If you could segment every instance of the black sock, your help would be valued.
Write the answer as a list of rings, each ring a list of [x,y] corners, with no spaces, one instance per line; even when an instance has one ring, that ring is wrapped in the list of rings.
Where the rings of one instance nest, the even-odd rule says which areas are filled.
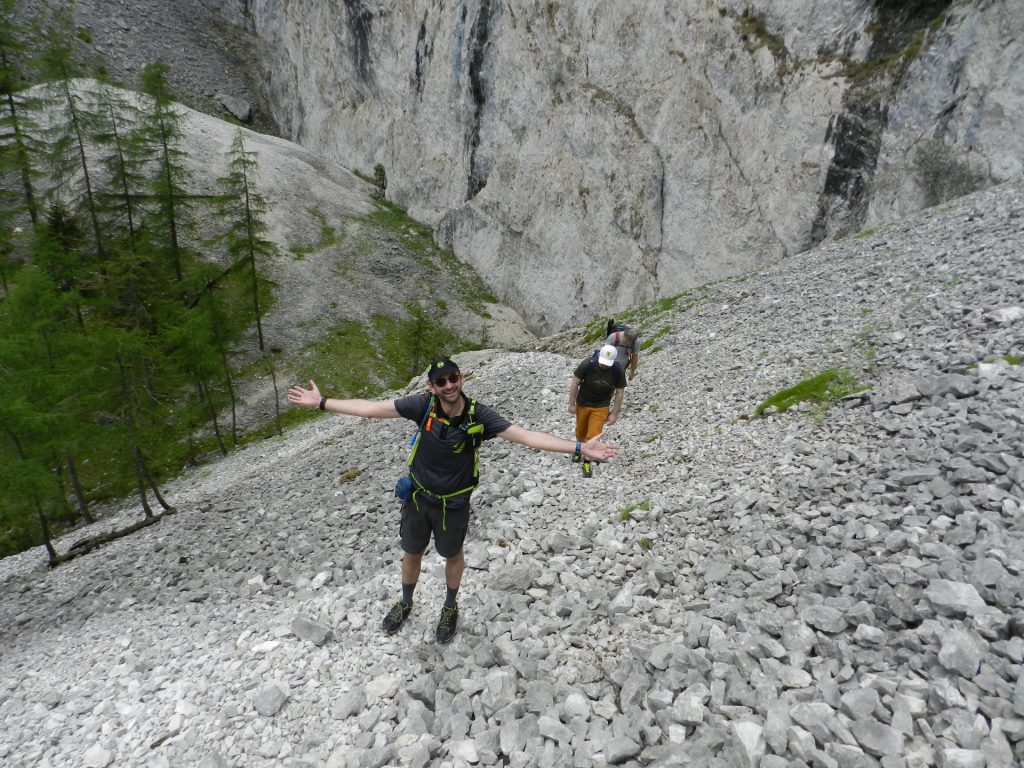
[[[413,603],[413,595],[416,585],[415,583],[411,584],[402,584],[402,602],[408,605]]]
[[[446,596],[444,606],[448,608],[452,608],[456,607],[456,601],[458,590],[458,588],[447,587],[446,592]]]

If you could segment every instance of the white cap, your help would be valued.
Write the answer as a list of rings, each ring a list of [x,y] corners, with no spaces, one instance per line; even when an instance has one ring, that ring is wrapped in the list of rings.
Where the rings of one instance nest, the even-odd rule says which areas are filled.
[[[605,367],[609,367],[613,365],[617,356],[617,348],[611,345],[604,345],[599,352],[598,360],[598,364]]]

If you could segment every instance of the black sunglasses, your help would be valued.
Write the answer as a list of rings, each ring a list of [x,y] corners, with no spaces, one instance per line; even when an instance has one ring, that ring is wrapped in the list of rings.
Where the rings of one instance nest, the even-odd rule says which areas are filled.
[[[436,386],[444,387],[447,382],[453,385],[458,384],[461,377],[461,373],[456,373],[446,377],[442,376],[432,380],[432,383]]]

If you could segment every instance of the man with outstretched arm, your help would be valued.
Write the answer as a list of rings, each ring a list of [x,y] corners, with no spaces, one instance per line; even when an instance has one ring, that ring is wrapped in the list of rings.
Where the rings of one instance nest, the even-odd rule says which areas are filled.
[[[324,398],[312,380],[309,389],[296,385],[288,390],[289,403],[363,418],[407,418],[419,424],[419,430],[409,462],[410,487],[401,512],[400,540],[404,554],[402,560],[402,597],[385,616],[381,627],[387,635],[397,631],[413,608],[413,594],[420,574],[423,555],[433,535],[435,549],[445,560],[446,597],[436,631],[436,640],[445,644],[455,635],[458,618],[457,594],[464,570],[463,544],[469,523],[471,494],[479,479],[477,452],[482,442],[495,436],[535,449],[574,455],[601,462],[617,455],[618,447],[601,442],[599,434],[586,442],[566,440],[544,432],[529,430],[512,424],[494,410],[466,396],[462,390],[464,379],[458,366],[449,356],[432,360],[427,372],[428,392],[389,401]]]

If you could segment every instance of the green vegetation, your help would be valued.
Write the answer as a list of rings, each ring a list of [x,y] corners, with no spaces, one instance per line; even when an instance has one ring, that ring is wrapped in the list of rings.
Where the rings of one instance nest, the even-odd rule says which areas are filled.
[[[1007,354],[1008,355],[1003,355],[998,358],[989,358],[983,361],[987,364],[993,364],[1000,360],[1012,366],[1017,366],[1021,364],[1022,358],[1018,356]],[[978,367],[978,363],[967,366],[967,370],[976,370]]]
[[[419,257],[419,265],[424,271],[423,285],[430,290],[436,277],[442,277],[444,295],[450,295],[453,290],[458,294],[463,304],[478,315],[487,319],[491,317],[486,305],[498,303],[498,299],[490,292],[476,273],[456,257],[451,251],[438,247],[433,238],[432,230],[409,216],[405,210],[389,201],[381,199],[374,201],[375,211],[356,220],[399,241],[404,249]]]
[[[646,500],[637,504],[631,504],[619,511],[618,517],[620,522],[627,522],[632,520],[632,513],[637,510],[650,511],[650,502]]]
[[[676,308],[680,299],[686,297],[690,292],[684,292],[673,296],[655,300],[644,305],[624,312],[615,317],[617,322],[624,323],[638,330],[641,341],[641,349],[645,349],[644,344],[645,338],[644,333],[645,329],[651,326],[664,314]],[[585,327],[584,341],[589,344],[605,340],[606,334],[607,317],[590,321]],[[672,331],[670,327],[654,335],[656,339]],[[692,302],[685,307],[692,306]]]
[[[749,9],[743,13],[734,17],[734,23],[736,30],[743,40],[744,46],[748,53],[752,53],[761,48],[767,48],[777,63],[777,71],[780,78],[790,70],[787,65],[790,55],[782,37],[769,32],[762,16],[751,13]]]
[[[650,538],[645,537],[640,539],[638,543],[640,547],[643,552],[647,552],[651,550],[652,546],[652,542]]]
[[[302,349],[291,364],[299,380],[315,378],[322,391],[335,393],[339,396],[370,396],[383,390],[404,386],[410,378],[422,372],[431,354],[438,348],[454,350],[471,348],[469,343],[456,337],[447,329],[428,318],[418,305],[409,304],[406,308],[410,316],[402,321],[386,315],[374,315],[370,329],[354,321],[343,321],[332,333]]]
[[[419,261],[424,296],[388,315],[381,313],[362,323],[343,319],[324,342],[284,355],[282,341],[266,336],[263,320],[274,299],[274,286],[263,270],[279,254],[267,235],[268,203],[259,195],[257,156],[246,147],[246,133],[240,130],[224,160],[228,170],[213,201],[195,196],[181,123],[164,65],[147,65],[136,86],[140,99],[125,99],[119,90],[79,79],[69,43],[90,38],[65,20],[30,67],[26,31],[14,22],[15,0],[0,0],[0,127],[5,137],[0,153],[0,171],[9,182],[0,193],[0,385],[8,396],[0,400],[0,557],[45,542],[53,563],[61,559],[49,541],[64,529],[89,520],[95,503],[135,492],[148,521],[157,505],[171,509],[158,490],[161,482],[187,466],[255,440],[282,435],[284,427],[321,416],[318,412],[292,408],[281,412],[283,372],[317,380],[331,394],[371,396],[405,384],[440,346],[454,352],[473,347],[442,326],[451,306],[467,305],[488,320],[488,305],[497,302],[473,271],[433,241],[432,231],[381,198],[371,214],[341,226],[316,209],[308,211],[320,233],[293,251],[295,259],[337,245],[343,259],[355,260],[383,242],[397,243]],[[273,421],[243,434],[236,415],[240,380],[255,378],[275,387]],[[33,69],[46,75],[43,99],[27,94]],[[382,198],[388,184],[384,167],[378,165],[369,180]],[[35,118],[46,111],[45,131]]]
[[[248,184],[258,168],[239,140],[228,159],[239,183],[225,186],[208,223],[208,232],[231,259],[226,269],[207,263],[187,246],[196,223],[177,109],[162,65],[146,66],[138,86],[143,97],[135,108],[106,84],[82,84],[66,42],[73,32],[51,34],[39,67],[48,80],[42,100],[27,97],[22,36],[10,20],[11,0],[0,0],[0,86],[5,98],[3,129],[10,138],[0,153],[4,174],[19,180],[18,193],[0,193],[0,385],[8,395],[0,406],[0,557],[43,542],[53,564],[61,560],[50,539],[66,527],[90,520],[94,502],[136,492],[146,520],[155,518],[151,501],[170,511],[158,488],[161,481],[210,451],[225,452],[250,438],[239,435],[235,417],[237,373],[229,363],[254,324],[262,348],[261,318],[272,300],[273,285],[263,277],[257,260],[265,254],[258,196]],[[260,373],[276,380],[275,344],[258,362]],[[33,119],[40,109],[49,109],[50,125],[44,132]]]
[[[873,236],[876,232],[876,230],[872,228],[872,229],[865,230],[855,235],[853,239],[862,239]]]
[[[669,333],[674,329],[670,326],[666,326],[653,334],[642,339],[639,346],[641,351],[645,351],[651,354],[655,353],[658,350],[654,346],[657,341]]]
[[[345,233],[339,233],[336,228],[328,223],[326,216],[323,212],[313,207],[308,211],[319,227],[319,239],[314,245],[292,247],[291,252],[298,261],[306,256],[333,246],[342,244],[345,240]]]
[[[656,433],[644,439],[644,443],[651,443],[655,442],[661,438],[661,433]]]
[[[376,163],[372,176],[358,170],[353,171],[354,175],[375,186],[374,196],[379,199],[383,199],[386,193],[387,183],[386,171],[383,165]]]
[[[868,387],[858,385],[850,373],[837,369],[828,369],[822,373],[802,381],[792,387],[782,390],[759,404],[754,411],[754,417],[761,417],[768,408],[776,408],[779,413],[783,413],[792,407],[802,402],[816,403],[826,407],[833,402],[855,392],[862,391]]]

